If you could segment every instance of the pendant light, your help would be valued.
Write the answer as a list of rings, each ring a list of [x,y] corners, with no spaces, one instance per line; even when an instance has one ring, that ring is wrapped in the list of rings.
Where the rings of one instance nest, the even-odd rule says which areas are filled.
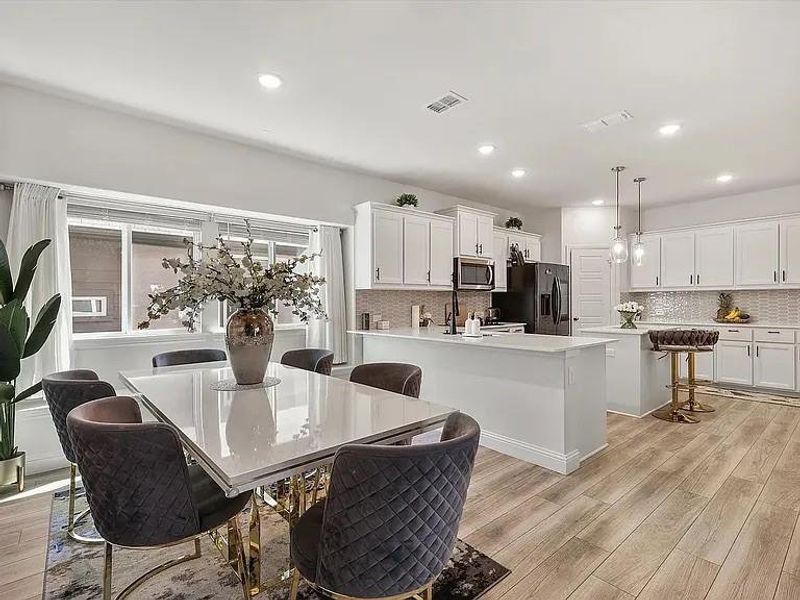
[[[638,177],[633,180],[638,185],[638,223],[636,235],[636,240],[632,246],[631,252],[632,264],[636,266],[642,266],[645,252],[645,248],[641,241],[641,235],[642,231],[641,224],[641,183],[647,180],[645,177]]]
[[[619,173],[627,168],[624,166],[617,166],[611,169],[615,173],[616,179],[616,224],[614,227],[615,234],[611,244],[611,251],[610,253],[612,261],[618,264],[626,262],[628,258],[628,243],[622,235],[619,214],[619,202],[620,198],[619,185]]]

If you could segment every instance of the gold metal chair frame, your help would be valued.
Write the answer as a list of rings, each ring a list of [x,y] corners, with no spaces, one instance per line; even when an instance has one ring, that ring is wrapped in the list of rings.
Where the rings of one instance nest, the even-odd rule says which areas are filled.
[[[700,422],[697,417],[685,414],[682,410],[696,413],[705,412],[714,412],[714,407],[697,402],[695,392],[697,386],[696,371],[696,350],[683,348],[677,349],[666,348],[663,350],[670,355],[671,371],[671,382],[667,387],[671,389],[671,400],[669,408],[654,412],[653,417],[672,422],[694,424]],[[688,353],[688,375],[686,385],[680,382],[680,355],[683,351]],[[688,390],[688,401],[682,403],[679,396],[681,390]]]
[[[74,463],[70,463],[70,479],[69,484],[68,507],[67,535],[72,539],[80,543],[87,544],[102,544],[106,541],[99,537],[89,537],[81,535],[75,532],[75,529],[81,521],[87,517],[90,513],[89,507],[77,515],[75,515],[75,506],[77,490],[77,465]]]
[[[325,597],[335,600],[405,600],[409,599],[418,600],[433,600],[433,581],[430,582],[423,586],[412,591],[392,596],[373,598],[367,598],[355,597],[337,593],[315,584],[306,580],[310,587]],[[295,569],[293,575],[290,590],[289,600],[296,600],[299,588],[299,584],[301,576],[299,572]]]

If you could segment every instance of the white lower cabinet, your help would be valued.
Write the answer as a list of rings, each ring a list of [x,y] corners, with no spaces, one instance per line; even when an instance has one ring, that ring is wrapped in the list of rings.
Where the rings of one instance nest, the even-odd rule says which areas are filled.
[[[716,344],[714,353],[715,361],[715,380],[719,382],[753,386],[753,369],[752,342],[721,340]]]
[[[695,375],[697,380],[714,381],[714,352],[697,352],[695,362]],[[680,365],[680,374],[681,378],[688,378],[688,362],[685,355],[682,355],[682,359]]]
[[[795,348],[794,344],[760,342],[755,344],[755,355],[753,361],[753,386],[785,390],[795,390]]]

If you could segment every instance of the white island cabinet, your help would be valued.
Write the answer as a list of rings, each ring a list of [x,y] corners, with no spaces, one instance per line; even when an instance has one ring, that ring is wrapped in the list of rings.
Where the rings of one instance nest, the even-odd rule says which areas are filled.
[[[492,334],[477,338],[446,335],[442,327],[410,329],[354,331],[363,362],[404,362],[419,365],[423,370],[421,398],[455,408],[474,417],[482,427],[481,445],[564,474],[579,468],[580,462],[606,446],[606,345],[614,342],[610,339],[520,334]]]

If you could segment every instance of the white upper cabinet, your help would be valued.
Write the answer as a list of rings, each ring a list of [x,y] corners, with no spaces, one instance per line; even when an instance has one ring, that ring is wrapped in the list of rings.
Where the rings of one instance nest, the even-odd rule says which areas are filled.
[[[774,221],[740,224],[734,227],[735,235],[735,278],[734,282],[736,286],[750,286],[767,287],[778,284],[779,260],[779,223]]]
[[[539,237],[535,236],[526,236],[525,245],[523,252],[526,262],[536,262],[541,260],[541,241]]]
[[[403,280],[403,258],[404,254],[403,233],[403,216],[394,212],[374,211],[372,218],[372,232],[373,282],[377,284],[401,284]]]
[[[452,219],[432,219],[430,226],[430,285],[440,287],[452,287],[454,225]]]
[[[509,255],[509,237],[504,230],[496,229],[493,235],[493,256],[495,263],[495,292],[507,291],[507,262]]]
[[[493,239],[494,229],[493,222],[495,214],[461,205],[438,211],[436,213],[456,218],[456,233],[453,249],[455,256],[492,258],[493,252]]]
[[[780,225],[780,283],[783,285],[800,285],[800,218],[781,220]]]
[[[661,286],[671,288],[691,287],[695,285],[695,257],[694,232],[686,232],[670,233],[661,235]]]
[[[403,242],[403,277],[402,282],[409,285],[428,285],[429,279],[431,250],[430,246],[431,234],[431,223],[430,219],[418,216],[406,216],[402,218],[404,223]]]
[[[630,280],[630,287],[633,289],[654,288],[660,286],[661,268],[661,238],[657,235],[642,235],[641,240],[644,250],[641,266],[634,265],[631,261]]]
[[[732,227],[721,227],[700,230],[695,232],[695,286],[714,289],[727,288],[734,285],[734,236]]]

